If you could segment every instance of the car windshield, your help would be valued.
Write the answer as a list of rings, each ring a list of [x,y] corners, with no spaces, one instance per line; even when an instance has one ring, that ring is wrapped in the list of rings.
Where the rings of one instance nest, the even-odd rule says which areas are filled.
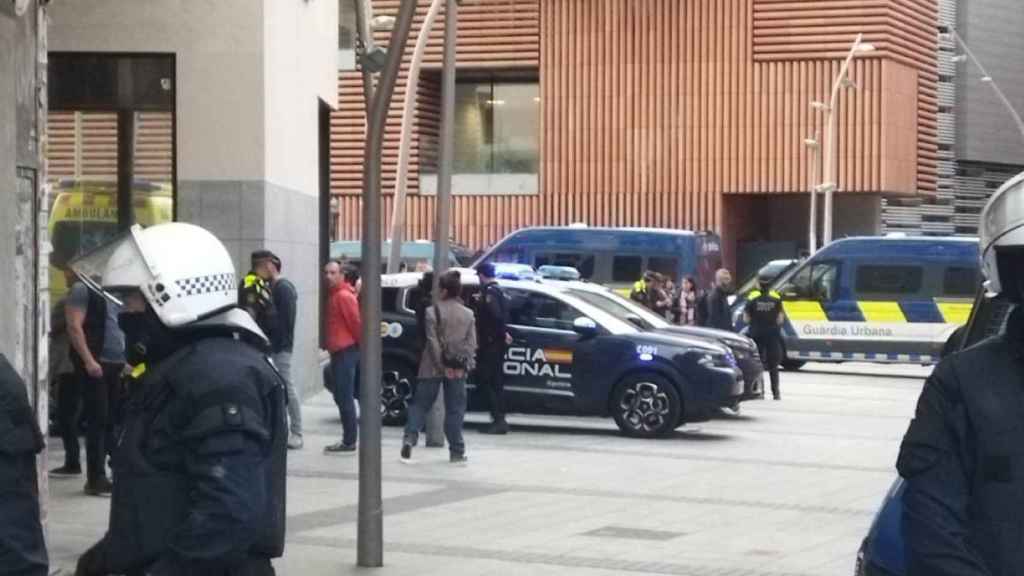
[[[779,275],[790,265],[790,261],[783,261],[781,262],[772,262],[764,266],[748,278],[736,292],[736,294],[745,295],[755,289],[759,284],[758,280],[762,272],[772,277],[772,282],[779,278]]]
[[[640,305],[626,299],[610,291],[600,291],[577,289],[571,289],[567,292],[576,298],[617,318],[629,321],[640,326],[643,330],[662,329],[669,325],[667,321]]]
[[[580,297],[580,293],[586,294],[585,292],[568,289],[554,289],[541,292],[556,298],[576,309],[581,315],[592,319],[611,333],[617,335],[634,334],[641,330],[621,314],[613,312],[600,306],[595,305],[595,303]],[[514,289],[518,289],[528,292],[536,292],[540,285],[531,282],[515,281],[502,281],[500,286]]]

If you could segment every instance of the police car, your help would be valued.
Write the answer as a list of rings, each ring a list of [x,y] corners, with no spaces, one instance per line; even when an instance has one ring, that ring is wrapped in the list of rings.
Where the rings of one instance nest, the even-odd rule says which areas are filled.
[[[735,358],[744,378],[745,388],[741,400],[764,399],[763,373],[764,371],[755,342],[747,336],[727,331],[703,327],[674,325],[645,307],[620,295],[613,290],[595,284],[583,282],[565,283],[565,288],[573,295],[607,311],[611,314],[630,321],[644,330],[665,334],[708,339],[718,342],[728,348]]]
[[[564,286],[533,281],[498,280],[507,301],[509,331],[515,340],[508,350],[502,366],[507,404],[510,412],[583,416],[611,416],[624,434],[639,437],[661,436],[705,414],[710,409],[735,405],[744,393],[744,378],[730,349],[710,339],[648,332],[573,295]],[[417,285],[421,274],[408,273],[383,276],[382,281],[383,392],[382,405],[384,421],[395,425],[403,421],[411,397],[417,368],[415,304],[422,296]],[[464,302],[472,302],[480,288],[473,270],[462,270]],[[477,392],[470,377],[469,410],[485,409],[484,396]]]

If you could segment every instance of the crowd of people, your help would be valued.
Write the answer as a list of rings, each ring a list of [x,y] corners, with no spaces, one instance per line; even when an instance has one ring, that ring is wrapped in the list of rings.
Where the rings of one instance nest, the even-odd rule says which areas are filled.
[[[736,328],[732,316],[729,298],[734,294],[732,274],[725,268],[716,271],[713,284],[706,290],[701,290],[692,276],[685,276],[677,288],[671,278],[655,271],[647,271],[632,287],[630,298],[660,316],[678,325],[698,326],[733,332]],[[780,295],[770,290],[771,276],[758,277],[758,288],[742,296],[746,297],[743,314],[745,331],[757,344],[763,367],[769,374],[773,398],[780,401],[779,369],[782,359],[782,329],[785,319]]]

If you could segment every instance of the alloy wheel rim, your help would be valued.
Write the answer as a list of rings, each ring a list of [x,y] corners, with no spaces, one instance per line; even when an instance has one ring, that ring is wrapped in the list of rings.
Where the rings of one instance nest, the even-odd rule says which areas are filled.
[[[670,410],[670,402],[668,396],[657,383],[650,382],[637,382],[628,386],[624,392],[620,401],[619,406],[623,419],[635,431],[653,432],[663,428],[668,418]]]
[[[398,371],[389,371],[382,374],[381,393],[381,416],[388,418],[398,418],[407,411],[407,407],[412,397],[412,388],[408,379],[402,377]]]

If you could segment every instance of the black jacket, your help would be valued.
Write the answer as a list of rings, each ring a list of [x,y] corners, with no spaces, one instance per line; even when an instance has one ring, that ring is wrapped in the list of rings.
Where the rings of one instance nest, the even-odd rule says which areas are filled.
[[[480,297],[476,307],[476,323],[478,339],[478,345],[481,349],[496,346],[505,346],[505,339],[507,332],[507,305],[504,294],[496,282],[492,282],[482,286],[480,290]]]
[[[25,384],[4,356],[0,353],[0,520],[0,573],[30,576],[47,576],[48,562],[40,519],[36,478],[36,454],[40,452],[44,445],[34,412],[29,402]]]
[[[225,574],[248,558],[273,558],[283,553],[285,506],[285,438],[284,396],[281,378],[261,352],[245,342],[221,336],[196,336],[192,342],[145,372],[137,382],[125,412],[125,425],[114,456],[114,484],[109,531],[105,537],[81,562],[95,566],[93,573],[128,572],[147,567],[147,574]]]
[[[1024,314],[1019,309],[1011,315],[1006,333],[945,359],[928,379],[901,447],[897,468],[907,483],[903,517],[909,576],[1009,576],[1019,574],[1024,562],[1024,416]]]
[[[707,314],[706,319],[706,327],[715,328],[728,331],[733,331],[733,327],[729,312],[728,298],[729,294],[724,290],[716,286],[706,297]]]

